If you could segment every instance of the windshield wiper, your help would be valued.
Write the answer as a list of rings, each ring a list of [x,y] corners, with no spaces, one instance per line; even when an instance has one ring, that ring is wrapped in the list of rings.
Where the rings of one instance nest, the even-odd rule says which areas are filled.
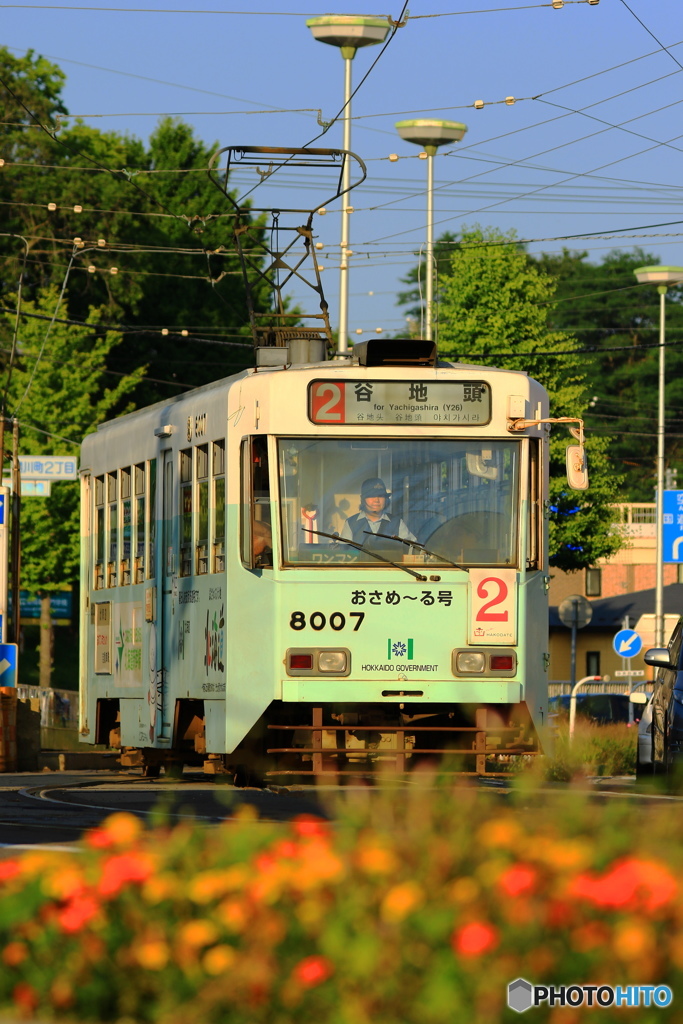
[[[364,546],[353,541],[342,537],[337,533],[329,533],[312,529],[308,527],[301,527],[305,532],[319,535],[348,545],[368,554],[377,559],[402,570],[409,574],[421,582],[427,582],[427,577],[422,575],[402,564],[391,560]]]
[[[469,572],[469,568],[453,562],[449,559],[432,551],[417,541],[412,541],[402,538],[397,535],[387,535],[380,533],[375,534],[371,531],[363,531],[366,533],[376,536],[381,537],[402,543],[407,546],[419,548],[427,554],[453,567]]]

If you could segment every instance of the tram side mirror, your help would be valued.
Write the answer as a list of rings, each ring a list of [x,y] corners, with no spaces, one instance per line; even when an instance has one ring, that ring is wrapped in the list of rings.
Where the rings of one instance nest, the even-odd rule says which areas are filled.
[[[567,481],[570,488],[577,490],[586,490],[588,487],[588,470],[586,454],[583,445],[569,445],[566,450],[566,467]]]
[[[498,478],[498,467],[486,464],[492,459],[492,451],[484,449],[480,452],[466,452],[466,462],[467,470],[470,475],[476,476],[484,479],[495,480]]]
[[[643,692],[633,692],[629,694],[629,703],[643,705],[647,704],[649,698],[647,694]]]

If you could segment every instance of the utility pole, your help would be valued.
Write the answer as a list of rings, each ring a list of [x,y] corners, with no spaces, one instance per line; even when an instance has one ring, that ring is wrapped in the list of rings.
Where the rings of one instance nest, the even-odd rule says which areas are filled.
[[[19,422],[15,417],[12,421],[13,430],[12,501],[12,539],[11,562],[13,615],[13,642],[18,645],[20,641],[20,526],[21,500],[21,478],[19,456]]]

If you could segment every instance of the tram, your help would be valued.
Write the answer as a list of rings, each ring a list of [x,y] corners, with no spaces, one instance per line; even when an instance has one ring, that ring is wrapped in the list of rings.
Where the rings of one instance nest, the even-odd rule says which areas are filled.
[[[548,396],[541,385],[523,373],[438,361],[432,342],[378,340],[356,345],[347,361],[306,361],[285,348],[276,365],[261,365],[102,425],[84,440],[81,459],[82,527],[80,738],[85,743],[120,746],[123,765],[141,765],[148,775],[190,760],[243,778],[356,773],[387,763],[401,771],[449,751],[466,772],[494,771],[501,755],[537,752],[547,716],[548,616],[546,501],[548,490]]]

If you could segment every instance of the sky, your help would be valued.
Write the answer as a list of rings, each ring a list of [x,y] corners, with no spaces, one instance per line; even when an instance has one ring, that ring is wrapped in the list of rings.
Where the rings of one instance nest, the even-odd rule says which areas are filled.
[[[351,149],[367,164],[367,179],[351,193],[349,331],[361,341],[380,329],[388,334],[405,326],[405,311],[395,302],[402,278],[414,264],[426,235],[426,161],[396,133],[395,121],[423,117],[456,120],[468,126],[463,141],[441,148],[435,160],[434,235],[477,224],[515,231],[532,252],[585,251],[597,263],[612,249],[642,248],[668,265],[683,265],[683,27],[679,0],[564,0],[562,6],[506,0],[407,0],[383,0],[331,7],[332,0],[313,0],[297,5],[276,0],[200,0],[193,12],[185,0],[114,0],[65,5],[0,4],[0,42],[18,56],[31,49],[59,63],[67,76],[64,99],[70,113],[101,129],[147,138],[162,115],[173,114],[192,124],[198,136],[211,146],[341,147],[344,64],[338,49],[314,40],[305,19],[325,14],[374,15],[394,21],[385,43],[359,50],[352,65],[353,88]],[[251,196],[265,205],[316,207],[334,193],[335,176],[315,170],[278,176]],[[334,328],[338,320],[340,200],[314,221],[324,288]],[[310,310],[318,309],[316,295],[294,288],[292,296]],[[242,170],[231,182],[247,189],[257,183],[255,171]]]

